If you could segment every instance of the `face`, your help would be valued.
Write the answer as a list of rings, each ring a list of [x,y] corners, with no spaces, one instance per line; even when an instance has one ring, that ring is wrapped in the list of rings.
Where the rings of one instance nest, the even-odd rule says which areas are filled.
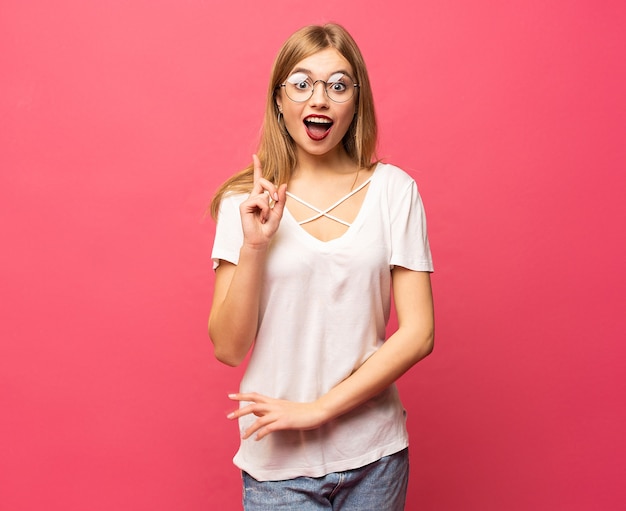
[[[344,150],[341,142],[354,118],[358,92],[353,84],[354,74],[349,62],[333,48],[328,48],[302,60],[290,72],[284,86],[280,88],[275,100],[282,111],[286,128],[296,144],[298,155],[323,156]],[[317,79],[329,83],[331,97],[343,102],[336,102],[330,99],[325,89],[326,85],[320,81],[312,85]],[[313,94],[307,99],[311,86],[313,86]],[[293,101],[290,97],[298,99],[305,98],[302,102]]]

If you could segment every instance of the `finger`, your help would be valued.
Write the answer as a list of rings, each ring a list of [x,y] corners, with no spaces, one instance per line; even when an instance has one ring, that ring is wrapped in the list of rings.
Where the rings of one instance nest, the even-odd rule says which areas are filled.
[[[253,186],[252,193],[257,194],[261,194],[267,188],[264,185],[263,173],[261,164],[260,160],[256,154],[253,154]]]
[[[277,194],[276,192],[277,197],[272,207],[273,213],[277,214],[280,219],[282,216],[283,212],[286,202],[286,193],[287,185],[283,183],[278,189]]]
[[[260,419],[253,424],[254,428],[250,428],[245,433],[247,439],[256,432],[255,441],[258,441],[272,433],[287,429],[279,418],[273,415]]]
[[[270,428],[275,419],[271,417],[264,417],[254,422],[251,426],[244,431],[242,438],[244,440],[249,438],[256,433],[257,433],[255,440],[259,440],[271,432]]]
[[[240,211],[243,213],[251,213],[259,215],[263,224],[268,217],[270,210],[270,206],[269,201],[266,194],[260,194],[262,195],[251,196],[248,200],[241,204]]]
[[[258,194],[263,193],[264,187],[262,182],[263,180],[263,167],[261,167],[261,161],[257,155],[253,153],[252,158],[252,194]]]
[[[255,185],[260,179],[261,179],[263,174],[260,160],[256,154],[253,154],[252,159],[253,157],[253,175]]]
[[[227,417],[229,419],[237,419],[246,415],[253,414],[258,417],[261,417],[265,415],[266,411],[263,409],[261,409],[257,404],[253,403],[251,404],[237,409],[228,414]]]
[[[281,185],[276,193],[277,199],[270,204],[270,210],[268,211],[266,221],[271,229],[277,229],[280,222],[282,218],[286,202],[286,185]]]
[[[279,200],[277,194],[275,185],[266,179],[263,178],[263,171],[262,166],[260,160],[256,154],[253,154],[253,190],[257,193],[265,192],[275,201]]]
[[[266,396],[259,394],[255,392],[249,393],[234,393],[228,394],[228,398],[232,400],[239,401],[257,402],[261,402],[268,399]]]

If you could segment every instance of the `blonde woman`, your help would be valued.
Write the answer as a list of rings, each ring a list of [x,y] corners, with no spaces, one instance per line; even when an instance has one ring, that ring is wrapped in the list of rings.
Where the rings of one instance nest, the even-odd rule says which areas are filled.
[[[216,279],[208,329],[218,360],[236,367],[251,352],[239,393],[228,396],[240,406],[227,416],[240,424],[241,444],[233,462],[242,470],[245,510],[403,510],[408,480],[408,439],[404,411],[394,381],[432,351],[434,338],[433,307],[430,280],[432,264],[422,203],[415,181],[401,169],[375,160],[377,128],[369,79],[361,53],[351,36],[340,25],[308,26],[294,33],[284,44],[275,61],[269,86],[262,138],[252,164],[222,185],[212,201],[212,213],[218,221],[212,254]],[[398,329],[386,338],[392,293],[398,319]]]

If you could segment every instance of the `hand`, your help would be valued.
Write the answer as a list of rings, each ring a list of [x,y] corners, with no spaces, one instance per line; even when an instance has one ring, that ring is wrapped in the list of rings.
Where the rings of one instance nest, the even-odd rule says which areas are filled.
[[[242,439],[247,439],[256,432],[256,440],[259,440],[273,432],[281,430],[305,430],[314,429],[322,425],[325,421],[325,414],[321,407],[315,402],[309,403],[302,403],[272,398],[256,393],[229,394],[230,400],[250,402],[251,403],[228,414],[226,418],[235,419],[252,413],[259,418],[242,434]]]
[[[249,197],[241,204],[240,208],[244,237],[244,243],[252,247],[262,247],[267,245],[278,228],[283,212],[286,199],[286,183],[277,188],[270,180],[262,178],[262,169],[260,161],[257,155],[253,155],[254,169],[254,176],[253,187]]]

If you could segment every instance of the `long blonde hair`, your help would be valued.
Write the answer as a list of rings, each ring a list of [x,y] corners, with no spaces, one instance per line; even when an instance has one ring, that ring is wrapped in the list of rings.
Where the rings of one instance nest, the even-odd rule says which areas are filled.
[[[372,92],[366,67],[361,53],[355,41],[343,27],[337,24],[330,23],[322,26],[314,25],[304,27],[291,35],[283,45],[274,62],[267,94],[266,108],[260,142],[257,153],[263,169],[263,177],[278,185],[288,182],[296,165],[295,143],[279,123],[276,96],[279,87],[287,78],[289,73],[298,62],[320,51],[330,48],[337,50],[350,64],[355,74],[354,78],[359,85],[356,114],[342,142],[349,157],[362,168],[370,168],[373,162],[377,141],[377,127]],[[217,219],[220,203],[226,193],[249,193],[253,184],[253,166],[252,164],[230,178],[219,187],[212,200],[210,210],[212,217]]]

